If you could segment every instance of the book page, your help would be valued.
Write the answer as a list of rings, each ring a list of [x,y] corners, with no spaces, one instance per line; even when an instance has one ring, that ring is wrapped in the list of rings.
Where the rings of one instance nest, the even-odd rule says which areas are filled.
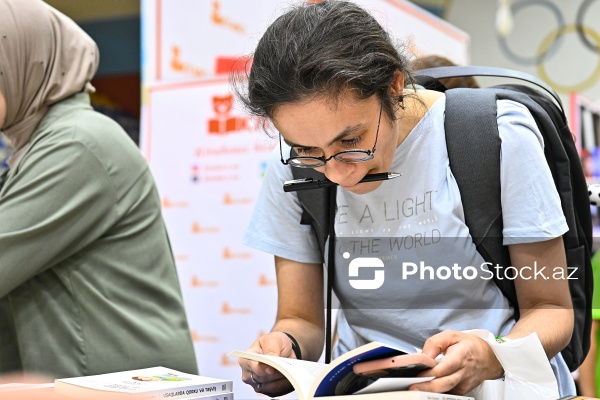
[[[360,394],[375,393],[407,390],[410,385],[423,382],[426,382],[434,379],[434,377],[386,377],[384,378],[380,378],[365,388],[358,391],[352,394]]]
[[[232,351],[228,355],[264,363],[274,368],[284,375],[292,384],[298,395],[301,400],[307,400],[310,392],[310,389],[316,378],[327,366],[326,364],[267,355],[241,351]]]

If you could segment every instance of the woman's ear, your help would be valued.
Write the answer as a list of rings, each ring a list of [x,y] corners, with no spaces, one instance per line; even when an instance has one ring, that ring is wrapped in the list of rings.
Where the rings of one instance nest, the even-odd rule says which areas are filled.
[[[390,94],[393,98],[398,98],[403,95],[404,85],[404,74],[400,71],[396,71],[394,75],[394,78],[389,88]]]

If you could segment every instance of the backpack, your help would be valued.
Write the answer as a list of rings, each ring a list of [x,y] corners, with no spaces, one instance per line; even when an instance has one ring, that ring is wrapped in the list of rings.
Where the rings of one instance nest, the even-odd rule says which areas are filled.
[[[592,229],[591,212],[587,185],[573,136],[568,127],[560,98],[546,83],[530,75],[517,71],[492,67],[459,66],[432,68],[415,72],[415,81],[428,89],[446,92],[445,130],[450,165],[460,191],[466,222],[478,251],[484,259],[498,269],[495,278],[500,277],[503,267],[511,265],[507,247],[502,244],[502,213],[500,199],[500,142],[496,117],[496,99],[506,99],[516,101],[526,106],[533,116],[544,139],[544,152],[558,192],[569,229],[563,236],[570,276],[569,285],[575,318],[573,334],[569,343],[561,352],[570,370],[574,371],[583,361],[590,347],[591,317],[591,303],[593,288],[591,260]],[[324,255],[327,237],[334,237],[333,228],[336,187],[296,192],[303,209],[300,223],[311,225]],[[485,88],[469,89],[465,88],[447,89],[436,79],[459,76],[491,76],[523,80],[544,90],[535,89],[528,85],[506,84]],[[516,320],[519,314],[514,281],[507,279],[495,279],[496,284],[514,307]],[[334,263],[330,256],[328,267],[326,357],[330,354],[330,306]],[[294,178],[325,179],[324,175],[310,169],[292,168]]]

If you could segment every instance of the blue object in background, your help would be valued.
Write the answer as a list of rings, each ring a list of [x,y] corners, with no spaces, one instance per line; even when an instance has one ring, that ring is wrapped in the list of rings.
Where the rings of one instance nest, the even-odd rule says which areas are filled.
[[[8,165],[6,162],[11,153],[11,149],[8,145],[4,140],[4,139],[0,134],[0,174],[5,171],[8,167]]]
[[[595,147],[592,153],[593,154],[592,159],[593,167],[593,178],[596,182],[600,177],[600,147]]]

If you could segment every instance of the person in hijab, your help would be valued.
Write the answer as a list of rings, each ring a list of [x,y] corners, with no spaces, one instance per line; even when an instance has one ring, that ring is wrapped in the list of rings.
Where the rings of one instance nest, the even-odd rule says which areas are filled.
[[[8,160],[9,168],[0,181],[0,369],[0,373],[44,374],[56,378],[96,374],[161,365],[189,373],[197,373],[197,365],[173,257],[161,212],[161,204],[151,172],[136,146],[117,123],[91,109],[88,92],[94,88],[89,84],[98,66],[98,49],[93,40],[70,19],[40,0],[0,0],[0,128],[11,142],[14,152]]]

